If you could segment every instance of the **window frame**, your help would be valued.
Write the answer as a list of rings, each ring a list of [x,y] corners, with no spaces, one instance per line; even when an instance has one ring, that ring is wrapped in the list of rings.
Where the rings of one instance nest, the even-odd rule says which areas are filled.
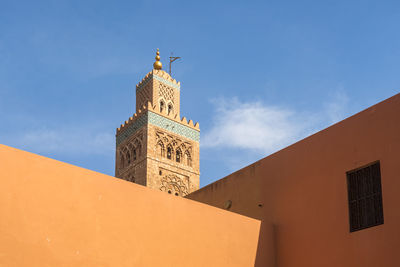
[[[382,187],[382,179],[380,161],[375,161],[366,165],[346,172],[347,190],[348,198],[349,228],[350,232],[354,232],[376,226],[384,224],[383,200]]]

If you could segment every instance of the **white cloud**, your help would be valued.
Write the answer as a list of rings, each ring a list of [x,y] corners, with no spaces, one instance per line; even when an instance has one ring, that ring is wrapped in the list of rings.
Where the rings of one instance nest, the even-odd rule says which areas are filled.
[[[77,128],[59,129],[46,129],[32,130],[15,136],[9,141],[10,145],[15,146],[22,149],[26,149],[36,153],[58,153],[58,152],[75,155],[108,155],[113,152],[115,144],[115,138],[112,133],[99,131],[94,127],[75,127]]]
[[[203,136],[201,142],[202,147],[207,149],[218,148],[239,149],[265,156],[285,147],[333,123],[345,118],[346,114],[348,99],[347,95],[341,89],[337,92],[332,94],[331,101],[326,103],[322,108],[322,112],[301,111],[279,106],[266,105],[260,101],[254,102],[241,102],[237,98],[229,99],[222,98],[213,101],[216,106],[212,126]]]
[[[235,148],[252,150],[261,153],[270,153],[290,144],[303,137],[309,133],[309,129],[313,124],[314,118],[308,114],[300,113],[290,109],[276,106],[270,106],[266,105],[261,102],[253,102],[245,103],[235,99],[219,99],[214,103],[218,103],[216,110],[212,128],[205,133],[201,141],[201,145],[206,148],[221,147]]]
[[[332,124],[344,119],[346,116],[349,99],[346,93],[341,89],[334,93],[329,96],[330,102],[327,102],[325,105],[326,114],[329,120]]]

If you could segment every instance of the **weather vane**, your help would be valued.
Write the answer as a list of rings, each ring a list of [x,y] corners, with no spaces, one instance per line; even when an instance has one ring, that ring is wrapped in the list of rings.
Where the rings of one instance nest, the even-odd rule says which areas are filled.
[[[171,56],[168,58],[170,58],[169,65],[169,72],[170,76],[172,72],[171,70],[172,62],[174,62],[176,60],[182,58],[180,57],[174,57],[172,52],[171,51]]]

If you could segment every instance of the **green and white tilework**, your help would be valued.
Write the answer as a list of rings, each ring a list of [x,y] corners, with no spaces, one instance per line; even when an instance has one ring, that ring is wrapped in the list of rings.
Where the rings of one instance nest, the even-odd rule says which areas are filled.
[[[175,89],[180,90],[180,86],[169,81],[161,77],[154,74],[150,75],[149,76],[138,88],[137,86],[137,92],[141,90],[148,82],[152,80],[152,78],[157,80],[168,85],[169,86],[175,88]]]
[[[200,132],[187,126],[181,124],[157,114],[150,111],[148,111],[139,117],[135,122],[128,126],[128,128],[121,133],[121,134],[117,136],[116,140],[117,146],[121,143],[127,138],[133,134],[147,123],[161,128],[171,132],[182,136],[198,142],[200,141]]]
[[[149,111],[148,114],[148,118],[149,124],[151,124],[174,133],[185,137],[193,140],[199,142],[200,138],[200,132],[189,127],[181,124],[157,114]]]
[[[146,112],[145,114],[143,114],[133,123],[129,125],[127,129],[126,129],[120,134],[116,137],[116,142],[117,146],[121,143],[127,138],[132,135],[138,130],[147,124],[148,118],[147,119],[148,116]]]

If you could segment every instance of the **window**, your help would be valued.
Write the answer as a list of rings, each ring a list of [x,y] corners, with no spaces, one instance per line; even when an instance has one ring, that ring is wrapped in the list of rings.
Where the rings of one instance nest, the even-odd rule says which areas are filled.
[[[186,159],[186,164],[191,167],[192,163],[190,154],[187,150],[185,153]]]
[[[127,159],[127,164],[129,165],[131,162],[130,154],[128,151],[126,155]]]
[[[167,158],[170,159],[172,158],[172,151],[171,147],[168,147],[167,150]]]
[[[176,162],[179,162],[177,163],[181,162],[181,152],[182,151],[178,150],[176,152]]]
[[[124,168],[125,164],[125,158],[121,153],[121,158],[120,165],[121,163],[121,168]]]
[[[173,108],[171,104],[169,104],[168,107],[168,115],[172,112]]]
[[[160,140],[157,144],[157,154],[161,156],[161,157],[165,157],[165,154],[164,145]]]
[[[164,108],[165,105],[163,101],[160,101],[160,113],[162,113],[163,112],[165,107]]]
[[[380,163],[376,162],[365,167],[347,172],[348,199],[349,203],[350,232],[361,230],[370,227],[379,225],[384,223],[383,212],[382,197],[381,182]]]
[[[135,150],[134,148],[133,153],[133,160],[135,161],[137,158],[136,148]]]

